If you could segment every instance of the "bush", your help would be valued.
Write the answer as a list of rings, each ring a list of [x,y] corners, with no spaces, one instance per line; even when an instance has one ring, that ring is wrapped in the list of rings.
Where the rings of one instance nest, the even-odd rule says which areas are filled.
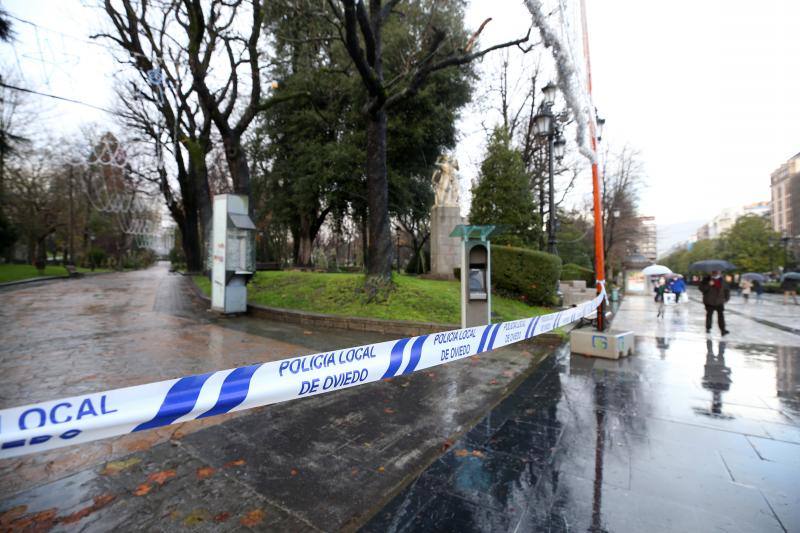
[[[558,256],[535,250],[497,245],[491,247],[492,284],[497,290],[522,299],[530,305],[551,305],[555,303],[557,284],[561,270],[561,261]]]
[[[780,286],[780,282],[768,282],[763,284],[764,291],[767,293],[776,294],[782,294],[783,292]]]
[[[595,275],[593,270],[589,269],[573,263],[568,263],[562,267],[560,279],[563,281],[582,280],[586,281],[587,287],[593,287],[595,283]]]
[[[431,259],[430,252],[427,250],[423,250],[421,254],[416,252],[407,264],[405,268],[405,273],[414,275],[424,274],[430,271]]]
[[[93,269],[97,267],[103,267],[106,261],[107,257],[106,251],[104,249],[97,247],[92,247],[89,252],[88,257],[88,262],[87,267],[91,267]]]

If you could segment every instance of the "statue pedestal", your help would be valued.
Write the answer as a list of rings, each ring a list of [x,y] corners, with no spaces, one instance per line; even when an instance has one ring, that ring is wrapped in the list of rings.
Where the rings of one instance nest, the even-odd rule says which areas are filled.
[[[459,238],[449,236],[455,227],[463,223],[459,206],[445,206],[439,205],[433,207],[431,213],[431,266],[430,277],[442,279],[455,279],[453,269],[461,266],[461,242]]]

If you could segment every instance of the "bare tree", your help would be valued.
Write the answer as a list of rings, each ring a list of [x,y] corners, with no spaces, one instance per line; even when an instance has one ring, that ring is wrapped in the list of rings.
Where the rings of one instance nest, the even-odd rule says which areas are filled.
[[[607,263],[609,272],[608,279],[612,279],[613,269],[619,266],[627,253],[629,244],[636,241],[640,235],[640,226],[638,218],[638,194],[644,174],[639,152],[626,145],[617,153],[611,153],[608,148],[605,154],[602,175],[602,194],[601,198],[604,236],[604,253],[606,258],[610,258]]]

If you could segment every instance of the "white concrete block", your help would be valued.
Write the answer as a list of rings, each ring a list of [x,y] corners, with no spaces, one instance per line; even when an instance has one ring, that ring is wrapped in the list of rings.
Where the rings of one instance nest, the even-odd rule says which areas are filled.
[[[570,334],[570,346],[572,353],[595,357],[600,357],[612,359],[617,359],[621,356],[632,355],[635,346],[634,341],[634,335],[632,331],[616,331],[612,330],[600,332],[589,329],[575,329]]]

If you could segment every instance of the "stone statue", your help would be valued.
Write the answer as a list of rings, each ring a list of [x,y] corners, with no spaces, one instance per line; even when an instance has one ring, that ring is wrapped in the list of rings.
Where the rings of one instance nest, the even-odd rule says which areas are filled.
[[[441,154],[437,159],[435,164],[438,168],[434,172],[432,178],[435,194],[434,206],[459,206],[459,180],[456,172],[459,168],[457,160],[445,154]]]

